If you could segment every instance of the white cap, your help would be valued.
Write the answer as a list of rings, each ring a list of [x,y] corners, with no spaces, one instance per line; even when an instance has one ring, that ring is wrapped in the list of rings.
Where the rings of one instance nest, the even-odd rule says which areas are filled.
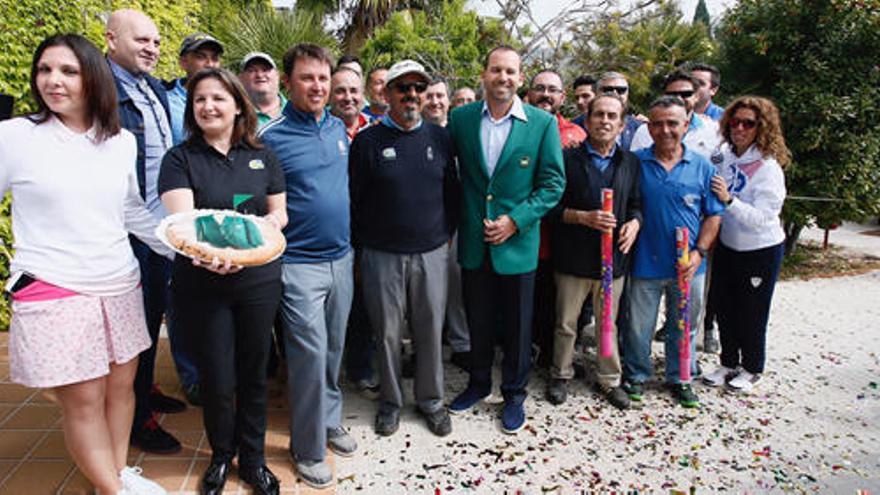
[[[244,70],[250,62],[256,60],[260,60],[264,61],[268,64],[274,69],[278,68],[277,67],[275,62],[271,56],[263,52],[253,51],[255,52],[250,52],[243,57],[241,64],[241,69]]]
[[[430,82],[431,78],[422,65],[412,60],[407,59],[396,63],[390,67],[386,76],[386,86],[394,80],[402,76],[413,73],[420,75],[426,82]]]

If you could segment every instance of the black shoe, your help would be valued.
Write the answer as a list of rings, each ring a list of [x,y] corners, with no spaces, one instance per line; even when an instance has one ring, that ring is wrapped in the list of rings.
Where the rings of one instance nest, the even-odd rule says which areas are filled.
[[[186,410],[186,406],[184,402],[169,396],[163,394],[157,385],[154,385],[149,394],[149,403],[151,411],[162,413],[179,413]]]
[[[666,338],[666,334],[667,334],[665,326],[657,330],[654,336],[654,341],[661,342],[665,342]]]
[[[445,407],[442,407],[434,412],[429,413],[419,410],[419,413],[425,420],[429,430],[434,434],[441,437],[449,435],[452,431],[451,420],[448,412]]]
[[[630,400],[634,402],[640,402],[643,400],[644,388],[643,384],[639,383],[628,382],[624,382],[621,386],[624,392],[628,394]]]
[[[546,392],[546,397],[549,402],[554,405],[559,405],[564,403],[567,399],[568,392],[567,389],[567,380],[554,378],[549,383]]]
[[[668,384],[672,395],[684,408],[694,408],[699,407],[699,399],[697,395],[694,391],[690,383]]]
[[[187,386],[183,386],[183,391],[186,398],[187,402],[193,406],[202,407],[202,402],[199,384],[197,383]]]
[[[376,417],[375,424],[375,429],[376,433],[382,436],[391,436],[399,429],[399,410],[393,410],[387,411],[379,409],[380,410]]]
[[[277,495],[280,491],[280,486],[279,481],[275,475],[269,470],[267,466],[264,465],[256,468],[240,468],[238,473],[240,479],[251,486],[255,495]]]
[[[408,379],[413,379],[415,374],[416,360],[414,353],[413,355],[404,356],[402,366],[402,377]]]
[[[470,352],[453,352],[450,357],[450,363],[456,366],[462,370],[466,372],[470,370]]]
[[[229,469],[229,464],[226,462],[218,462],[212,461],[202,476],[199,487],[199,491],[200,495],[217,495],[222,494]]]
[[[180,442],[173,436],[166,431],[152,417],[140,425],[133,425],[130,438],[130,444],[147,453],[160,454],[173,454],[179,452],[182,448]]]
[[[610,389],[605,394],[606,399],[615,407],[622,410],[629,409],[631,404],[630,398],[627,392],[622,387],[618,386]]]

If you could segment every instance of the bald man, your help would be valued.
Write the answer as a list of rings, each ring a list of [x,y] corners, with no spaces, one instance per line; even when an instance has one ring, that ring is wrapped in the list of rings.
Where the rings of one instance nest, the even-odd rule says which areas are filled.
[[[155,68],[160,54],[160,35],[156,24],[144,14],[134,10],[125,9],[112,12],[106,27],[107,58],[116,83],[121,124],[136,137],[138,149],[136,168],[140,193],[150,211],[159,219],[166,215],[159,201],[157,183],[162,156],[172,145],[172,136],[166,92],[161,81],[149,75]],[[157,424],[152,412],[170,413],[183,411],[186,407],[183,402],[162,394],[152,381],[159,330],[166,305],[171,263],[139,240],[131,238],[132,247],[140,266],[147,327],[152,339],[152,346],[141,353],[135,383],[135,412],[131,435],[131,443],[147,453],[172,454],[181,450],[181,443]],[[168,325],[173,350],[178,347],[173,330]]]

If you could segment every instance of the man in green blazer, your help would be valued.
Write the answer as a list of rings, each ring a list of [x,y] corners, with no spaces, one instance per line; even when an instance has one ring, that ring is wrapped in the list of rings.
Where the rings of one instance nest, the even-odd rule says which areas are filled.
[[[523,81],[520,56],[511,47],[501,46],[492,50],[487,57],[482,76],[485,99],[454,109],[447,124],[457,150],[462,186],[462,204],[459,228],[459,261],[463,270],[462,279],[471,343],[470,381],[467,388],[453,400],[449,407],[451,413],[460,413],[471,408],[491,392],[491,371],[496,337],[500,339],[504,352],[501,389],[505,402],[502,414],[502,430],[514,434],[525,425],[524,403],[530,367],[531,329],[535,275],[538,259],[540,220],[561,198],[565,184],[564,170],[560,139],[555,118],[542,110],[523,104],[515,93]]]

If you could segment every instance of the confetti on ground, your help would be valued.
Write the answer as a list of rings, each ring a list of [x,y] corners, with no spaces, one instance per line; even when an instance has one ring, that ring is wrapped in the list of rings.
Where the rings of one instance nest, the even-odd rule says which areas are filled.
[[[676,404],[662,386],[663,345],[654,343],[655,377],[647,385],[643,408],[618,412],[592,387],[594,348],[577,358],[586,364],[589,378],[571,383],[569,401],[556,407],[544,400],[545,373],[533,373],[526,405],[528,427],[512,437],[499,431],[499,403],[482,403],[466,414],[453,416],[453,433],[444,439],[432,436],[411,405],[402,412],[400,429],[392,438],[377,437],[371,430],[377,404],[346,393],[346,425],[362,439],[361,450],[370,454],[336,459],[339,492],[390,493],[524,493],[567,494],[572,492],[694,494],[729,493],[880,493],[880,322],[880,271],[854,277],[785,282],[778,285],[769,328],[766,372],[753,393],[745,396],[696,384],[702,408],[687,411]],[[446,372],[447,401],[464,388],[468,377],[450,366]],[[711,372],[717,365],[717,356],[701,356],[702,370]],[[404,382],[409,395],[411,381]]]

